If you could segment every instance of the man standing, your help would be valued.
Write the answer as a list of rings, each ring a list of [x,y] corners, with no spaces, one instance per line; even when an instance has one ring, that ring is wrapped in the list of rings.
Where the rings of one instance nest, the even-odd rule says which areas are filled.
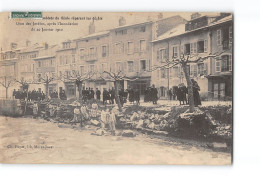
[[[153,104],[157,104],[158,96],[157,97],[158,92],[154,85],[152,85],[151,91]]]
[[[96,96],[99,101],[100,99],[100,97],[101,93],[99,89],[97,87],[96,89]]]

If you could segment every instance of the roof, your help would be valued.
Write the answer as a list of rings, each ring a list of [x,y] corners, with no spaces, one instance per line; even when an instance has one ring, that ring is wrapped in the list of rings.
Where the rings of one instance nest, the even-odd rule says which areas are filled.
[[[182,24],[177,26],[173,28],[167,32],[161,35],[151,42],[157,42],[163,40],[168,39],[182,35],[186,34],[203,29],[210,27],[212,27],[219,24],[226,22],[231,21],[233,20],[233,16],[231,15],[224,17],[217,21],[213,22],[206,26],[201,27],[193,30],[187,31],[185,31],[185,24]]]
[[[76,40],[81,40],[86,39],[93,38],[106,35],[109,34],[110,31],[101,31],[99,32],[98,32],[91,34],[88,35],[77,39],[73,39]]]

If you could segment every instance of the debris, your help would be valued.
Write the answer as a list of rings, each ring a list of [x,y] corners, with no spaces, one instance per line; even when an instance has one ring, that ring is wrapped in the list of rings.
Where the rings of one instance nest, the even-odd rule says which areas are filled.
[[[131,130],[125,130],[122,132],[122,136],[127,137],[134,137],[137,135]]]
[[[101,123],[98,122],[100,121],[94,120],[91,119],[90,121],[93,125],[97,126]]]
[[[213,147],[216,148],[226,148],[227,146],[227,144],[225,143],[221,143],[213,142]]]

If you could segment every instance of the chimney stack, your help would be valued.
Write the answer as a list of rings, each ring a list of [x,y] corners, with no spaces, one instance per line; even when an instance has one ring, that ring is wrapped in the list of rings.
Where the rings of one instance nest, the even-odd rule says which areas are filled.
[[[11,50],[18,48],[17,47],[17,43],[12,42],[10,45]]]
[[[30,40],[26,40],[26,47],[29,47],[31,45],[31,41]]]
[[[48,43],[45,43],[45,49],[48,49]]]
[[[91,23],[90,21],[89,28],[89,34],[91,34],[95,33],[95,25],[93,20]]]
[[[201,16],[201,14],[197,12],[195,14],[194,12],[191,16],[191,20],[192,20]]]
[[[119,26],[123,26],[126,25],[126,21],[124,17],[120,16],[119,21]]]
[[[157,17],[158,17],[158,20],[163,18],[163,14],[161,13],[159,13]]]

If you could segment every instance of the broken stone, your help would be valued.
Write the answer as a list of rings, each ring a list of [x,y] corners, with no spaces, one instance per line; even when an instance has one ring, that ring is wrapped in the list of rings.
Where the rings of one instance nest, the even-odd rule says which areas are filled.
[[[151,122],[147,127],[151,129],[154,129],[155,127],[155,126],[154,122]]]
[[[125,130],[122,132],[122,136],[127,137],[134,137],[137,135],[131,130]]]
[[[214,142],[213,145],[214,148],[226,148],[227,147],[226,143],[220,143]]]
[[[141,119],[140,119],[137,124],[136,127],[136,128],[140,128],[144,126],[143,125],[144,121]]]
[[[99,121],[95,120],[90,120],[91,124],[96,125],[94,126],[98,126],[99,125]]]

